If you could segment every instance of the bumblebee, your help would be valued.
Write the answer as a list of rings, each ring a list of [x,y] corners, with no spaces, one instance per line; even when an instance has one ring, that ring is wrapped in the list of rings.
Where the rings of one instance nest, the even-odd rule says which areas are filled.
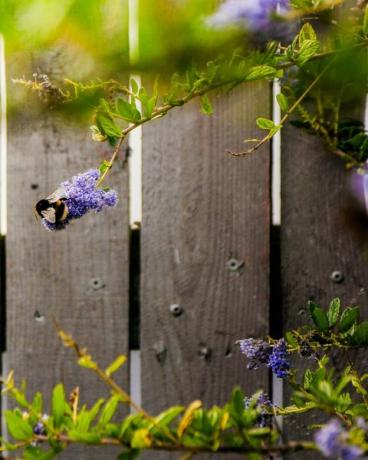
[[[66,198],[64,190],[60,188],[46,198],[38,201],[35,206],[35,210],[38,215],[52,224],[56,224],[61,223],[67,219],[68,215],[68,208],[66,202]]]

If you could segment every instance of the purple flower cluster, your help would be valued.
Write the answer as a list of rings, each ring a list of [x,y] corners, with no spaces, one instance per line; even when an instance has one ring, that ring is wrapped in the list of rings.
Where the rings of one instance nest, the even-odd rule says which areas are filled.
[[[259,411],[260,414],[257,420],[256,424],[260,427],[264,427],[271,426],[272,422],[272,416],[268,411],[274,406],[266,393],[263,392],[255,395],[250,398],[244,398],[244,405],[246,409],[250,407],[252,402],[255,402],[255,406]]]
[[[285,378],[289,373],[290,369],[289,354],[287,350],[285,339],[281,339],[275,343],[277,344],[271,345],[264,340],[249,338],[238,342],[242,353],[246,355],[249,360],[247,367],[249,369],[256,369],[261,365],[265,365],[271,368],[278,378]]]
[[[286,343],[284,339],[280,339],[274,346],[272,352],[270,356],[268,365],[276,375],[279,378],[285,378],[289,373],[290,368],[289,355],[287,351]]]
[[[322,428],[316,432],[315,441],[318,447],[325,457],[339,458],[342,460],[357,460],[362,456],[363,450],[357,446],[353,445],[347,443],[347,434],[343,429],[339,421],[335,419],[332,419]]]
[[[41,436],[46,434],[46,430],[44,425],[40,420],[33,428],[33,432],[36,436],[37,435]]]
[[[43,225],[49,230],[59,230],[64,228],[71,220],[80,218],[89,211],[99,212],[105,208],[115,206],[117,202],[117,193],[113,190],[104,190],[100,188],[96,188],[97,182],[100,177],[100,170],[93,169],[86,172],[76,175],[69,181],[65,181],[60,186],[65,195],[65,203],[68,210],[68,214],[66,219],[60,222],[52,223],[43,218]]]
[[[268,365],[269,357],[272,351],[272,347],[266,342],[260,339],[248,338],[239,341],[240,351],[247,356],[249,362],[247,365],[247,369],[257,369],[261,365]]]
[[[226,0],[213,15],[208,18],[207,23],[212,26],[217,27],[222,27],[235,24],[236,25],[242,25],[250,30],[255,31],[268,29],[272,24],[274,16],[278,13],[285,12],[289,6],[289,0]]]

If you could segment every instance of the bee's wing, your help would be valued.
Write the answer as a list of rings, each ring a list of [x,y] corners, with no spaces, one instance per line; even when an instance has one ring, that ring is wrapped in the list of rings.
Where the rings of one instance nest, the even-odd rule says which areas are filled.
[[[63,187],[60,187],[51,194],[51,195],[46,198],[50,203],[53,203],[59,200],[67,198],[66,197],[65,191]]]
[[[51,223],[55,223],[56,221],[56,213],[54,208],[51,207],[47,209],[42,211],[41,210],[42,217]]]

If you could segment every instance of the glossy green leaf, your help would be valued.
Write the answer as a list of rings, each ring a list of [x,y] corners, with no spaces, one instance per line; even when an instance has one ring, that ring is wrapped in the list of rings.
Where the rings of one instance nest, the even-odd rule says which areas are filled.
[[[111,419],[115,413],[118,405],[122,398],[118,395],[114,395],[107,401],[102,411],[97,425],[99,428],[103,428]]]
[[[298,38],[299,38],[299,43],[300,47],[302,45],[304,41],[309,40],[313,40],[313,41],[317,40],[317,36],[315,31],[310,23],[305,23],[300,30]]]
[[[102,134],[106,134],[107,136],[114,137],[120,137],[121,135],[121,131],[112,118],[108,113],[104,112],[97,112],[96,117],[96,123]]]
[[[105,373],[109,376],[113,374],[115,372],[125,363],[127,358],[126,357],[125,355],[119,355],[107,368],[105,371]]]
[[[64,386],[61,384],[57,384],[54,389],[52,396],[52,414],[55,428],[59,428],[61,426],[65,412],[65,408],[66,404]]]
[[[280,94],[277,94],[276,98],[280,108],[283,112],[287,112],[287,111],[289,107],[289,103],[287,97],[282,93],[278,93]]]
[[[260,117],[256,119],[256,123],[259,128],[265,130],[270,130],[274,128],[275,127],[275,123],[271,120],[266,118]]]
[[[325,311],[312,301],[308,301],[310,302],[308,303],[311,316],[313,321],[318,329],[323,332],[327,332],[329,328],[329,322]]]
[[[127,100],[120,98],[119,97],[116,101],[116,109],[118,114],[127,121],[131,122],[135,122],[139,121],[141,117],[140,113],[135,106],[135,102],[128,102]]]
[[[343,333],[347,332],[353,325],[353,324],[357,322],[359,318],[359,307],[347,307],[343,312],[337,327],[340,332]]]
[[[277,71],[278,70],[273,67],[266,65],[258,65],[260,66],[256,66],[252,67],[246,76],[245,80],[248,81],[258,80],[260,79],[271,78],[275,77]]]
[[[140,451],[139,449],[131,449],[131,450],[123,452],[118,456],[116,460],[134,460],[138,458]]]
[[[89,432],[85,432],[73,430],[68,431],[68,435],[73,441],[86,443],[87,444],[99,444],[99,443],[101,439],[101,434]]]
[[[356,345],[361,346],[368,346],[368,321],[364,321],[358,325],[354,334],[353,335],[353,341]]]
[[[339,298],[334,298],[330,303],[329,308],[327,314],[329,325],[331,327],[335,326],[337,323],[339,319],[340,315],[340,311],[341,303]]]
[[[33,432],[32,428],[28,423],[28,422],[22,419],[21,415],[9,410],[5,412],[5,418],[8,430],[11,436],[15,439],[20,441],[24,441],[29,439],[33,437]]]
[[[58,453],[57,451],[51,450],[45,451],[40,448],[36,446],[28,446],[24,449],[23,454],[24,460],[50,460],[54,458],[55,458]]]
[[[318,52],[320,48],[320,44],[318,40],[304,40],[298,52],[296,57],[296,61],[299,66],[302,66],[308,61]]]

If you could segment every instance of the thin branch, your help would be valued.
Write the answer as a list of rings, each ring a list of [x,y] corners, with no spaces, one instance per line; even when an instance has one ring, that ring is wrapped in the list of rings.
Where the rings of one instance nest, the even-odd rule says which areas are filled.
[[[283,125],[291,114],[296,108],[304,99],[319,81],[331,66],[332,62],[327,66],[323,70],[313,81],[306,89],[302,94],[287,111],[280,121],[280,123],[277,127],[279,132]],[[236,152],[228,151],[231,155],[236,157],[240,156],[244,156],[254,152],[271,139],[275,133],[274,130],[270,130],[270,132],[262,139],[251,148],[245,151],[240,152]]]
[[[303,450],[317,450],[315,443],[306,441],[290,441],[283,444],[270,446],[250,447],[235,447],[221,446],[215,451],[210,447],[192,447],[181,445],[152,445],[146,448],[145,450],[177,452],[182,451],[194,454],[199,453],[226,454],[258,453],[267,454],[271,454],[295,452]],[[115,446],[120,445],[127,448],[131,447],[115,438],[103,437],[99,441],[90,444],[99,445],[110,445]],[[72,439],[66,435],[62,434],[57,435],[57,441],[63,442],[68,444],[72,444],[84,443]],[[48,442],[49,440],[48,436],[44,435],[39,435],[34,438],[40,442]]]
[[[136,128],[148,122],[165,115],[171,110],[176,107],[184,105],[193,99],[204,95],[209,92],[232,84],[234,87],[246,81],[246,75],[241,78],[233,79],[225,79],[211,86],[211,84],[200,90],[189,92],[187,95],[171,104],[166,104],[154,110],[151,116],[143,118],[137,122],[122,130],[121,135],[112,155],[107,168],[98,181],[97,186],[101,186],[113,165],[118,155],[120,149],[127,135]],[[362,42],[352,46],[316,54],[310,58],[308,62],[327,58],[335,55],[354,50],[364,48],[368,46],[368,40],[364,39]],[[293,61],[286,61],[273,66],[278,70],[286,69],[297,64]],[[306,94],[302,95],[297,102],[303,99],[316,83],[329,66],[328,65],[313,84],[306,90]],[[296,107],[296,102],[291,109],[287,113],[281,121],[281,125]],[[251,150],[252,153],[272,137],[266,135],[266,139],[262,140],[261,144]],[[243,156],[251,152],[246,152],[235,153],[229,152],[234,156]]]

